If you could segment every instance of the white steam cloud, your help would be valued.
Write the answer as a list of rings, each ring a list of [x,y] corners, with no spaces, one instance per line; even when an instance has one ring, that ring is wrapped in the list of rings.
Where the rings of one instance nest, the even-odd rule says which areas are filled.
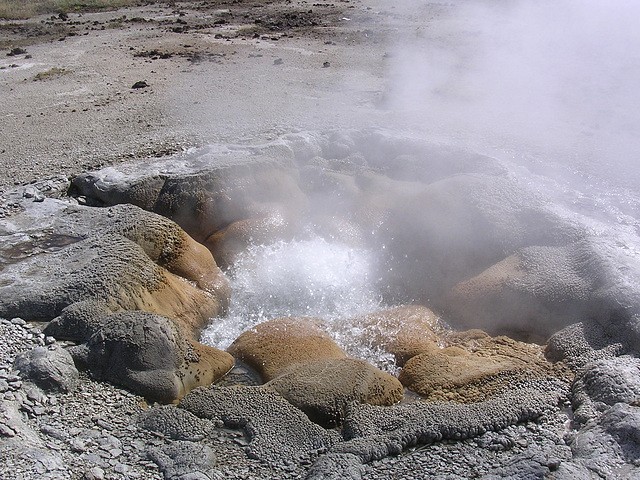
[[[640,121],[640,31],[636,26],[640,14],[640,2],[629,0],[607,2],[596,0],[479,0],[444,6],[435,2],[404,2],[413,21],[402,36],[393,54],[390,66],[391,77],[387,97],[389,108],[413,114],[426,130],[489,145],[518,149],[523,147],[570,154],[581,163],[590,163],[587,157],[614,161],[621,179],[634,174],[639,143]]]

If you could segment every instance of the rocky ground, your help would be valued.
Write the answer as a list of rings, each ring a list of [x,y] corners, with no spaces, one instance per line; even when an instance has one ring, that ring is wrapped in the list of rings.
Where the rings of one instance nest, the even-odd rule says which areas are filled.
[[[0,21],[0,93],[2,97],[0,165],[3,188],[28,183],[54,172],[69,175],[99,165],[164,155],[215,140],[237,143],[260,142],[291,130],[361,123],[369,126],[375,121],[370,117],[382,95],[385,57],[390,47],[385,42],[393,7],[355,1],[325,2],[155,2],[146,6],[99,13],[71,13],[65,16],[47,15],[24,21]]]

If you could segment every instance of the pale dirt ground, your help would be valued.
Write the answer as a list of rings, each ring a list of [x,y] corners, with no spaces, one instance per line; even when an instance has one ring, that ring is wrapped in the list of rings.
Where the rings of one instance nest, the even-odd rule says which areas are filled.
[[[48,15],[25,22],[1,22],[0,31],[0,111],[0,190],[59,174],[69,176],[99,166],[172,153],[193,146],[214,142],[237,143],[259,143],[287,132],[312,129],[400,125],[402,121],[383,108],[390,54],[406,22],[393,5],[377,0],[355,0],[321,3],[304,0],[295,2],[255,3],[210,2],[204,9],[201,2],[176,2],[173,7],[163,3],[112,12],[73,14],[65,21]],[[37,74],[60,68],[66,72],[36,81]],[[27,54],[9,56],[11,47],[22,44]],[[130,88],[137,81],[145,81],[149,87],[137,89]],[[433,3],[434,18],[445,8]]]

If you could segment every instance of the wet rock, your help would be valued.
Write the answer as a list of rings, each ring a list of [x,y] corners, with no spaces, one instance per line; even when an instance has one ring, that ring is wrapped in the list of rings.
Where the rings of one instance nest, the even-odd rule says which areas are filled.
[[[282,373],[289,366],[309,361],[343,359],[347,357],[340,348],[319,326],[314,320],[306,318],[291,318],[287,317],[264,322],[248,330],[238,337],[228,349],[230,354],[246,363],[257,371],[264,381],[272,380]]]
[[[433,351],[438,349],[436,342],[438,338],[435,332],[439,332],[441,328],[439,319],[431,310],[423,306],[413,305],[386,309],[351,320],[351,323],[363,329],[361,336],[362,340],[395,356],[397,366],[402,366],[411,358],[419,354]]]
[[[274,389],[290,402],[303,411],[314,421],[326,426],[333,426],[342,422],[348,407],[353,401],[375,405],[393,405],[403,398],[403,388],[399,381],[394,377],[361,360],[349,359],[336,359],[305,362],[294,364],[264,386]]]
[[[409,360],[401,372],[399,379],[406,387],[430,400],[452,400],[465,403],[482,401],[509,387],[513,382],[554,374],[554,366],[545,359],[540,346],[515,341],[506,337],[485,337],[476,341],[476,345],[472,352],[458,347],[450,347],[437,351],[416,356]]]
[[[491,332],[509,333],[521,337],[532,334],[527,326],[535,324],[535,334],[540,336],[532,340],[543,342],[559,328],[582,319],[591,309],[590,298],[599,280],[597,257],[589,252],[589,245],[584,242],[565,246],[527,247],[497,263],[476,276],[457,285],[451,290],[447,302],[447,315],[461,326],[483,328]]]
[[[155,265],[138,245],[118,235],[105,235],[87,239],[70,246],[62,252],[51,255],[45,260],[37,257],[27,265],[20,265],[23,276],[5,289],[6,297],[0,304],[0,310],[20,309],[33,320],[48,320],[61,313],[61,307],[91,298],[108,303],[112,309],[140,309],[168,315],[181,320],[187,325],[199,325],[210,315],[215,315],[220,308],[216,301],[205,292],[196,289],[180,278]],[[43,269],[57,279],[44,285],[34,284],[34,276],[43,274],[33,269]]]
[[[298,185],[291,149],[286,144],[270,145],[258,155],[251,151],[225,150],[202,151],[191,157],[186,157],[179,165],[172,161],[164,165],[131,166],[126,175],[114,168],[107,168],[100,171],[80,175],[72,182],[76,193],[106,205],[132,203],[150,211],[158,213],[177,222],[196,241],[203,242],[212,235],[238,221],[269,217],[264,207],[273,212],[283,212],[286,219],[297,218],[307,205],[306,197]]]
[[[256,244],[267,244],[279,240],[290,238],[293,230],[282,212],[275,211],[261,217],[239,220],[209,236],[204,243],[211,251],[217,262],[223,267],[227,267],[233,264],[238,255],[243,252],[250,246]]]
[[[15,317],[18,311],[25,318],[40,321],[47,321],[61,314],[62,309],[74,303],[90,300],[106,303],[112,311],[138,309],[168,315],[180,322],[190,335],[195,335],[209,318],[222,312],[228,303],[228,289],[226,280],[205,248],[198,246],[174,223],[131,206],[124,206],[96,212],[85,207],[68,208],[56,225],[62,233],[71,233],[85,239],[44,255],[38,255],[18,264],[9,265],[0,275],[6,280],[0,304],[0,315]],[[51,203],[44,202],[43,209],[51,209]],[[183,278],[197,282],[195,287]],[[44,277],[49,278],[47,282],[39,281]]]
[[[19,355],[16,359],[13,366],[25,380],[31,381],[41,388],[47,391],[62,392],[69,392],[74,390],[77,386],[78,378],[79,374],[75,366],[72,358],[68,351],[60,347],[55,346],[53,347],[37,347],[26,353]]]
[[[225,352],[195,342],[185,337],[184,333],[170,318],[146,312],[136,311],[129,311],[107,316],[102,326],[95,334],[84,343],[70,350],[77,362],[87,367],[96,378],[103,379],[126,387],[151,400],[163,402],[170,402],[180,398],[186,393],[197,386],[209,384],[230,370],[233,365],[233,358]]]
[[[385,207],[387,214],[380,230],[379,242],[387,247],[388,266],[394,269],[385,276],[390,284],[406,295],[429,303],[446,312],[452,306],[447,296],[450,289],[471,277],[470,272],[481,272],[502,260],[511,252],[530,245],[550,245],[567,244],[582,237],[582,229],[560,218],[550,210],[543,199],[532,192],[525,190],[510,178],[487,174],[462,173],[425,185],[415,184],[405,193],[394,191],[400,186],[388,185],[392,189],[389,202]],[[467,328],[483,325],[476,323],[470,326],[460,323]]]
[[[304,318],[281,318],[260,324],[241,335],[228,349],[231,354],[257,370],[270,388],[274,389],[293,404],[303,410],[312,419],[324,425],[334,425],[341,422],[347,405],[354,401],[366,402],[378,405],[390,405],[402,399],[403,389],[397,379],[365,362],[346,358],[345,354],[325,332],[312,320]]]

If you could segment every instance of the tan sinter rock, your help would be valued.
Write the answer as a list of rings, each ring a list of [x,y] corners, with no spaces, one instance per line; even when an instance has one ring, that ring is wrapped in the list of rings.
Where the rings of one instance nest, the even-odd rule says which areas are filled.
[[[237,221],[209,236],[204,243],[213,254],[222,267],[227,267],[233,263],[237,255],[243,252],[253,243],[268,243],[276,240],[290,237],[290,225],[283,213],[275,211],[266,216],[251,218]]]
[[[396,378],[361,360],[349,359],[335,342],[313,320],[306,318],[281,318],[260,324],[239,336],[228,350],[231,354],[247,363],[259,372],[268,387],[273,388],[294,405],[306,412],[313,420],[326,425],[334,425],[340,423],[344,417],[347,405],[351,402],[364,402],[376,405],[391,405],[403,397],[403,387]]]
[[[342,350],[318,325],[313,319],[285,317],[264,322],[241,334],[227,350],[230,354],[246,363],[257,371],[265,382],[278,376],[283,370],[292,365],[311,360],[322,360],[347,358]]]
[[[408,305],[383,310],[355,318],[350,322],[363,328],[362,339],[369,342],[374,346],[394,355],[397,365],[402,366],[412,357],[419,354],[433,351],[438,349],[437,343],[438,339],[437,334],[441,333],[442,328],[439,324],[439,318],[427,307],[416,305]]]
[[[494,396],[516,380],[522,379],[539,378],[551,375],[564,376],[566,373],[561,366],[557,366],[545,360],[542,346],[519,342],[506,337],[489,337],[481,338],[477,335],[471,335],[470,343],[447,347],[439,351],[419,355],[409,360],[399,376],[400,381],[409,389],[431,400],[443,400],[467,403],[483,401]]]

